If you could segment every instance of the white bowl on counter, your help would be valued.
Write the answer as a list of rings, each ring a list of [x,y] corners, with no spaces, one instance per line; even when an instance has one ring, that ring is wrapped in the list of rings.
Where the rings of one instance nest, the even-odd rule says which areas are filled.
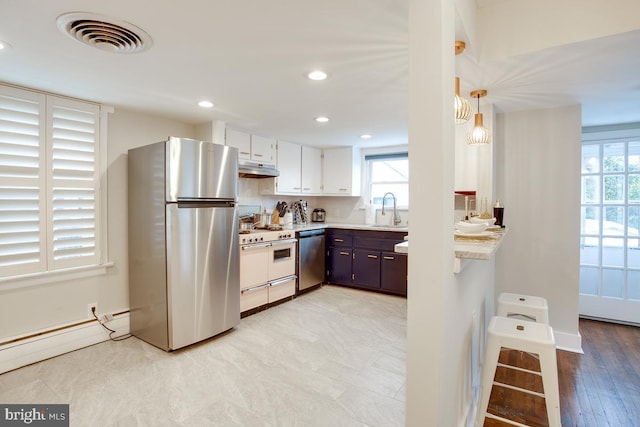
[[[467,234],[478,234],[483,232],[488,227],[488,223],[484,222],[478,223],[473,223],[464,221],[460,221],[455,224],[456,229],[461,232]]]
[[[487,223],[489,227],[490,226],[494,225],[496,221],[496,218],[486,218],[474,217],[470,217],[469,221],[474,224],[483,223]]]

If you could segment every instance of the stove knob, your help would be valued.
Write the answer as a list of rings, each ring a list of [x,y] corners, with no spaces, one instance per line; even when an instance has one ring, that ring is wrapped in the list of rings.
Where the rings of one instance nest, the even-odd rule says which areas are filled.
[[[260,239],[261,242],[265,239],[261,236]]]

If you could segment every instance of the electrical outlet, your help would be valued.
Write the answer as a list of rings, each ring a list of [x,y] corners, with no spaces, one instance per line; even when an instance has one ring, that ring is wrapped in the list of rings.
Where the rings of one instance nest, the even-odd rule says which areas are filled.
[[[114,320],[114,319],[113,315],[109,314],[105,314],[101,316],[100,317],[100,322],[103,323],[103,324]]]
[[[89,303],[87,306],[87,313],[88,317],[93,318],[94,318],[94,310],[97,316],[97,303],[95,302],[93,303]]]

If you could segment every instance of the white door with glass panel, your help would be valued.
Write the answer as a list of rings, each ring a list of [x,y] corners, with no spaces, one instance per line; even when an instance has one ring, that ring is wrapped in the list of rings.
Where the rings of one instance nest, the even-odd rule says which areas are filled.
[[[580,262],[580,286],[579,307],[580,315],[640,324],[640,128],[602,132],[587,132],[583,133]]]

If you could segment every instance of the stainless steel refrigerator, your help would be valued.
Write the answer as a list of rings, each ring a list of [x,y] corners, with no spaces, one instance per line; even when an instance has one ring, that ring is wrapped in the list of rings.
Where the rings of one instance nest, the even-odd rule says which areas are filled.
[[[129,150],[128,155],[128,207],[130,330],[133,335],[164,350],[174,350],[219,334],[237,325],[240,320],[240,306],[238,230],[238,219],[236,207],[238,182],[238,153],[236,148],[200,141],[170,137],[165,141]]]

